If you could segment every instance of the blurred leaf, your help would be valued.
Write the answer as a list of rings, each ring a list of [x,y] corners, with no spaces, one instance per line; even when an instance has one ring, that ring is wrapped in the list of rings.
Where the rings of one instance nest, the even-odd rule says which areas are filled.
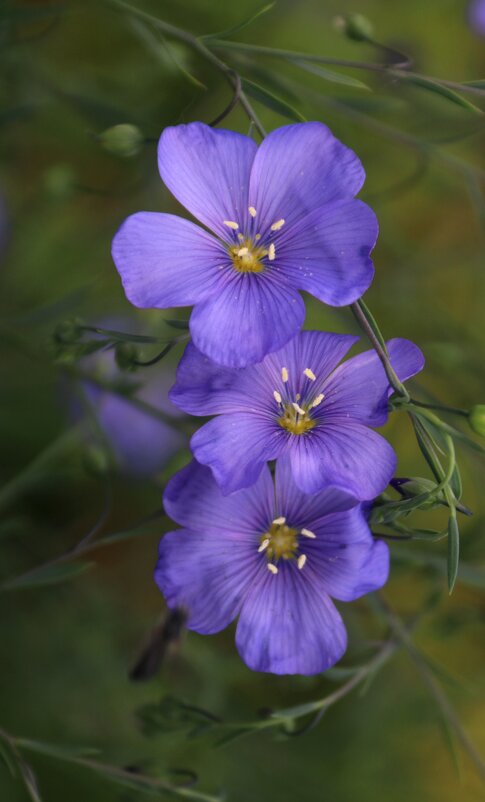
[[[247,19],[229,29],[216,33],[204,35],[201,39],[206,40],[222,38],[227,38],[243,30],[254,22],[259,18],[270,11],[276,4],[276,0],[264,6],[258,10]]]
[[[24,738],[16,738],[16,743],[20,749],[24,749],[48,756],[61,759],[71,760],[93,756],[99,754],[99,750],[91,747],[60,746],[56,744]]]
[[[171,327],[175,329],[185,330],[189,330],[189,323],[187,320],[171,319],[164,319],[164,322]]]
[[[463,489],[460,471],[458,464],[455,464],[454,470],[450,482],[450,486],[456,499],[458,500],[461,498]]]
[[[459,561],[459,530],[456,518],[453,514],[449,519],[448,526],[448,565],[447,572],[449,593],[452,593],[458,573]]]
[[[138,709],[137,716],[141,724],[143,733],[149,737],[180,730],[184,731],[188,730],[191,737],[201,734],[212,728],[215,724],[219,724],[219,720],[210,712],[198,707],[190,705],[175,697],[168,695],[156,703],[149,703]]]
[[[305,122],[305,117],[298,111],[288,104],[287,102],[276,96],[263,87],[247,79],[242,79],[242,86],[244,91],[253,98],[271,110],[295,122]]]
[[[307,72],[315,75],[327,81],[334,83],[341,84],[358,89],[363,89],[368,91],[372,91],[370,87],[360,80],[342,73],[336,72],[325,67],[298,59],[287,59],[296,66]]]
[[[70,580],[92,567],[95,564],[91,562],[72,562],[59,564],[43,566],[15,579],[9,580],[0,586],[0,590],[7,590],[29,589],[34,587],[55,584]]]
[[[15,777],[17,772],[16,768],[17,766],[17,762],[16,757],[9,743],[4,740],[0,740],[0,758],[3,762],[11,774],[11,775]]]
[[[400,73],[399,78],[401,82],[413,84],[413,85],[436,94],[465,109],[476,114],[483,115],[484,113],[481,109],[453,90],[428,77],[410,74]]]

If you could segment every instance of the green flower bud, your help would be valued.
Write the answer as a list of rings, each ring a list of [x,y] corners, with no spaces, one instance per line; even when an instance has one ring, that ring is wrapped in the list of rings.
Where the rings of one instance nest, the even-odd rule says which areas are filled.
[[[127,123],[116,125],[106,130],[99,136],[99,140],[105,149],[113,155],[123,158],[129,158],[135,156],[141,151],[143,143],[143,134],[137,126]]]
[[[334,24],[345,36],[354,41],[367,41],[372,39],[374,34],[374,29],[372,24],[367,18],[360,14],[356,13],[344,16],[340,16],[335,19]]]
[[[43,175],[43,185],[46,195],[53,200],[63,200],[69,198],[73,193],[76,187],[76,176],[74,171],[68,164],[57,164],[49,168]]]
[[[115,359],[118,366],[121,370],[130,371],[136,370],[136,366],[135,361],[138,360],[139,356],[137,347],[133,343],[127,342],[119,342],[115,348]]]
[[[78,318],[74,318],[62,322],[57,325],[53,333],[54,341],[60,345],[70,345],[78,343],[83,333],[83,321]]]
[[[405,499],[410,499],[423,494],[428,493],[435,489],[436,483],[431,480],[421,477],[411,477],[407,478],[396,478],[390,481],[390,485]],[[442,502],[443,496],[441,492],[436,498],[424,502],[421,508],[426,509],[438,505]]]
[[[88,474],[95,477],[105,476],[110,470],[112,461],[109,454],[106,449],[99,446],[92,445],[87,448],[83,455],[83,466]]]
[[[474,432],[482,436],[485,436],[485,404],[477,404],[472,407],[469,413],[468,417],[468,421],[471,428]]]

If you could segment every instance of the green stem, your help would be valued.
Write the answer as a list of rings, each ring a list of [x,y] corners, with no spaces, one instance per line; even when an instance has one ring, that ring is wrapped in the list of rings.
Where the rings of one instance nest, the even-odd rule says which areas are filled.
[[[411,405],[426,409],[440,411],[458,415],[468,418],[469,414],[467,410],[460,408],[452,407],[444,405],[439,404],[422,402],[412,398],[411,397],[409,402]]]
[[[387,376],[392,387],[399,395],[407,401],[409,401],[410,397],[405,387],[399,379],[392,366],[390,361],[384,339],[380,331],[374,318],[367,307],[364,301],[361,299],[351,305],[351,309],[360,326],[367,336],[377,353],[382,363]]]
[[[239,80],[234,70],[217,56],[205,45],[203,41],[189,32],[168,23],[151,14],[132,6],[123,0],[104,0],[109,4],[138,18],[153,26],[170,37],[183,42],[196,52],[216,69],[223,74],[231,86],[234,92],[238,91],[238,98],[239,102],[261,137],[265,138],[266,132],[253,107],[245,93],[240,87]]]

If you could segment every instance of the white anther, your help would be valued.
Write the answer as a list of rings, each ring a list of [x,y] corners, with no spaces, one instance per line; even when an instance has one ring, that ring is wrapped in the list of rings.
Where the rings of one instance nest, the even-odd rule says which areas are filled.
[[[277,231],[281,229],[285,223],[285,220],[283,219],[278,220],[278,221],[271,225],[271,230],[273,231]]]
[[[282,367],[281,370],[282,381],[286,383],[287,381],[288,383],[289,375],[288,370],[286,367]]]
[[[323,393],[321,393],[315,398],[311,405],[312,409],[316,407],[324,400],[325,396]]]
[[[298,414],[303,415],[307,414],[306,413],[306,411],[299,406],[296,402],[292,402],[292,406]]]
[[[268,258],[271,262],[272,261],[274,260],[276,255],[275,246],[272,242],[269,247],[268,254]]]
[[[255,240],[258,241],[261,239],[261,234],[257,233],[255,236]]]
[[[274,391],[273,394],[275,401],[279,404],[283,403],[282,402],[282,397],[278,391]]]
[[[270,542],[270,539],[267,538],[263,540],[259,548],[258,549],[258,553],[260,553],[264,551],[268,546]]]
[[[237,230],[239,227],[238,223],[233,221],[224,220],[223,223],[228,227],[233,230]]]
[[[299,569],[301,570],[304,566],[307,560],[307,558],[305,554],[301,554],[298,558],[297,562],[298,568]]]
[[[239,241],[242,242],[244,241],[244,237],[242,233],[238,233],[237,238],[238,236]]]
[[[312,539],[316,539],[316,536],[312,531],[305,528],[304,527],[301,531],[301,534],[306,537]]]
[[[251,205],[248,209],[249,213],[253,218],[256,217],[257,212],[255,208],[252,206]]]
[[[316,381],[316,377],[313,371],[309,368],[305,368],[305,369],[303,372],[306,377],[312,381]]]
[[[240,257],[246,255],[249,251],[248,247],[244,247],[240,249],[239,250],[236,255]]]
[[[272,523],[277,525],[281,525],[285,524],[286,520],[287,519],[283,516],[277,517],[279,518],[274,519]]]
[[[270,572],[274,575],[278,574],[278,569],[275,565],[271,563],[267,563],[267,567]]]

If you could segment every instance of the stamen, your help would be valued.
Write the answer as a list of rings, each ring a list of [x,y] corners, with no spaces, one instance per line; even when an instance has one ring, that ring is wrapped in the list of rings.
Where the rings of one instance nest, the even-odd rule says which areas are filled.
[[[301,554],[298,558],[297,563],[298,569],[300,569],[301,570],[304,566],[307,560],[307,556],[305,554]]]
[[[258,233],[255,236],[255,240],[258,241],[261,239],[261,235],[262,234]]]
[[[277,517],[279,518],[274,519],[272,523],[277,525],[281,525],[285,524],[286,520],[287,519],[283,516]]]
[[[248,247],[243,247],[237,252],[237,256],[241,257],[242,256],[246,255],[249,251]]]
[[[268,258],[271,262],[272,261],[274,260],[276,255],[275,246],[272,242],[269,247],[268,254]]]
[[[312,539],[316,539],[316,536],[312,531],[305,528],[304,528],[302,529],[301,530],[301,534],[306,537]]]
[[[252,218],[256,217],[257,212],[255,208],[253,206],[249,206],[248,211]]]
[[[223,223],[228,227],[233,230],[237,230],[239,227],[238,223],[233,221],[224,220]]]
[[[292,406],[298,414],[305,415],[306,413],[306,411],[299,406],[296,402],[292,402]]]
[[[278,569],[275,565],[271,563],[267,563],[267,567],[270,572],[274,575],[278,574]]]
[[[278,220],[278,221],[271,225],[271,230],[273,231],[277,231],[281,229],[285,223],[285,220],[283,219]]]
[[[282,381],[286,383],[287,382],[288,382],[289,377],[288,370],[286,367],[282,367],[281,370]]]
[[[244,235],[242,233],[238,233],[237,238],[238,236],[239,241],[243,242],[244,240]]]
[[[311,408],[315,408],[316,407],[324,400],[325,396],[323,393],[321,393],[315,398],[311,405]]]
[[[301,395],[302,394],[298,393],[295,396],[295,400],[298,401],[301,399]]]
[[[273,394],[274,398],[278,404],[281,404],[282,402],[282,397],[278,391],[274,391]]]
[[[309,368],[305,368],[305,369],[303,372],[306,377],[312,381],[316,381],[316,377],[313,371]]]
[[[258,549],[258,553],[260,553],[264,551],[268,546],[270,542],[270,539],[268,538],[263,540],[259,548]]]

